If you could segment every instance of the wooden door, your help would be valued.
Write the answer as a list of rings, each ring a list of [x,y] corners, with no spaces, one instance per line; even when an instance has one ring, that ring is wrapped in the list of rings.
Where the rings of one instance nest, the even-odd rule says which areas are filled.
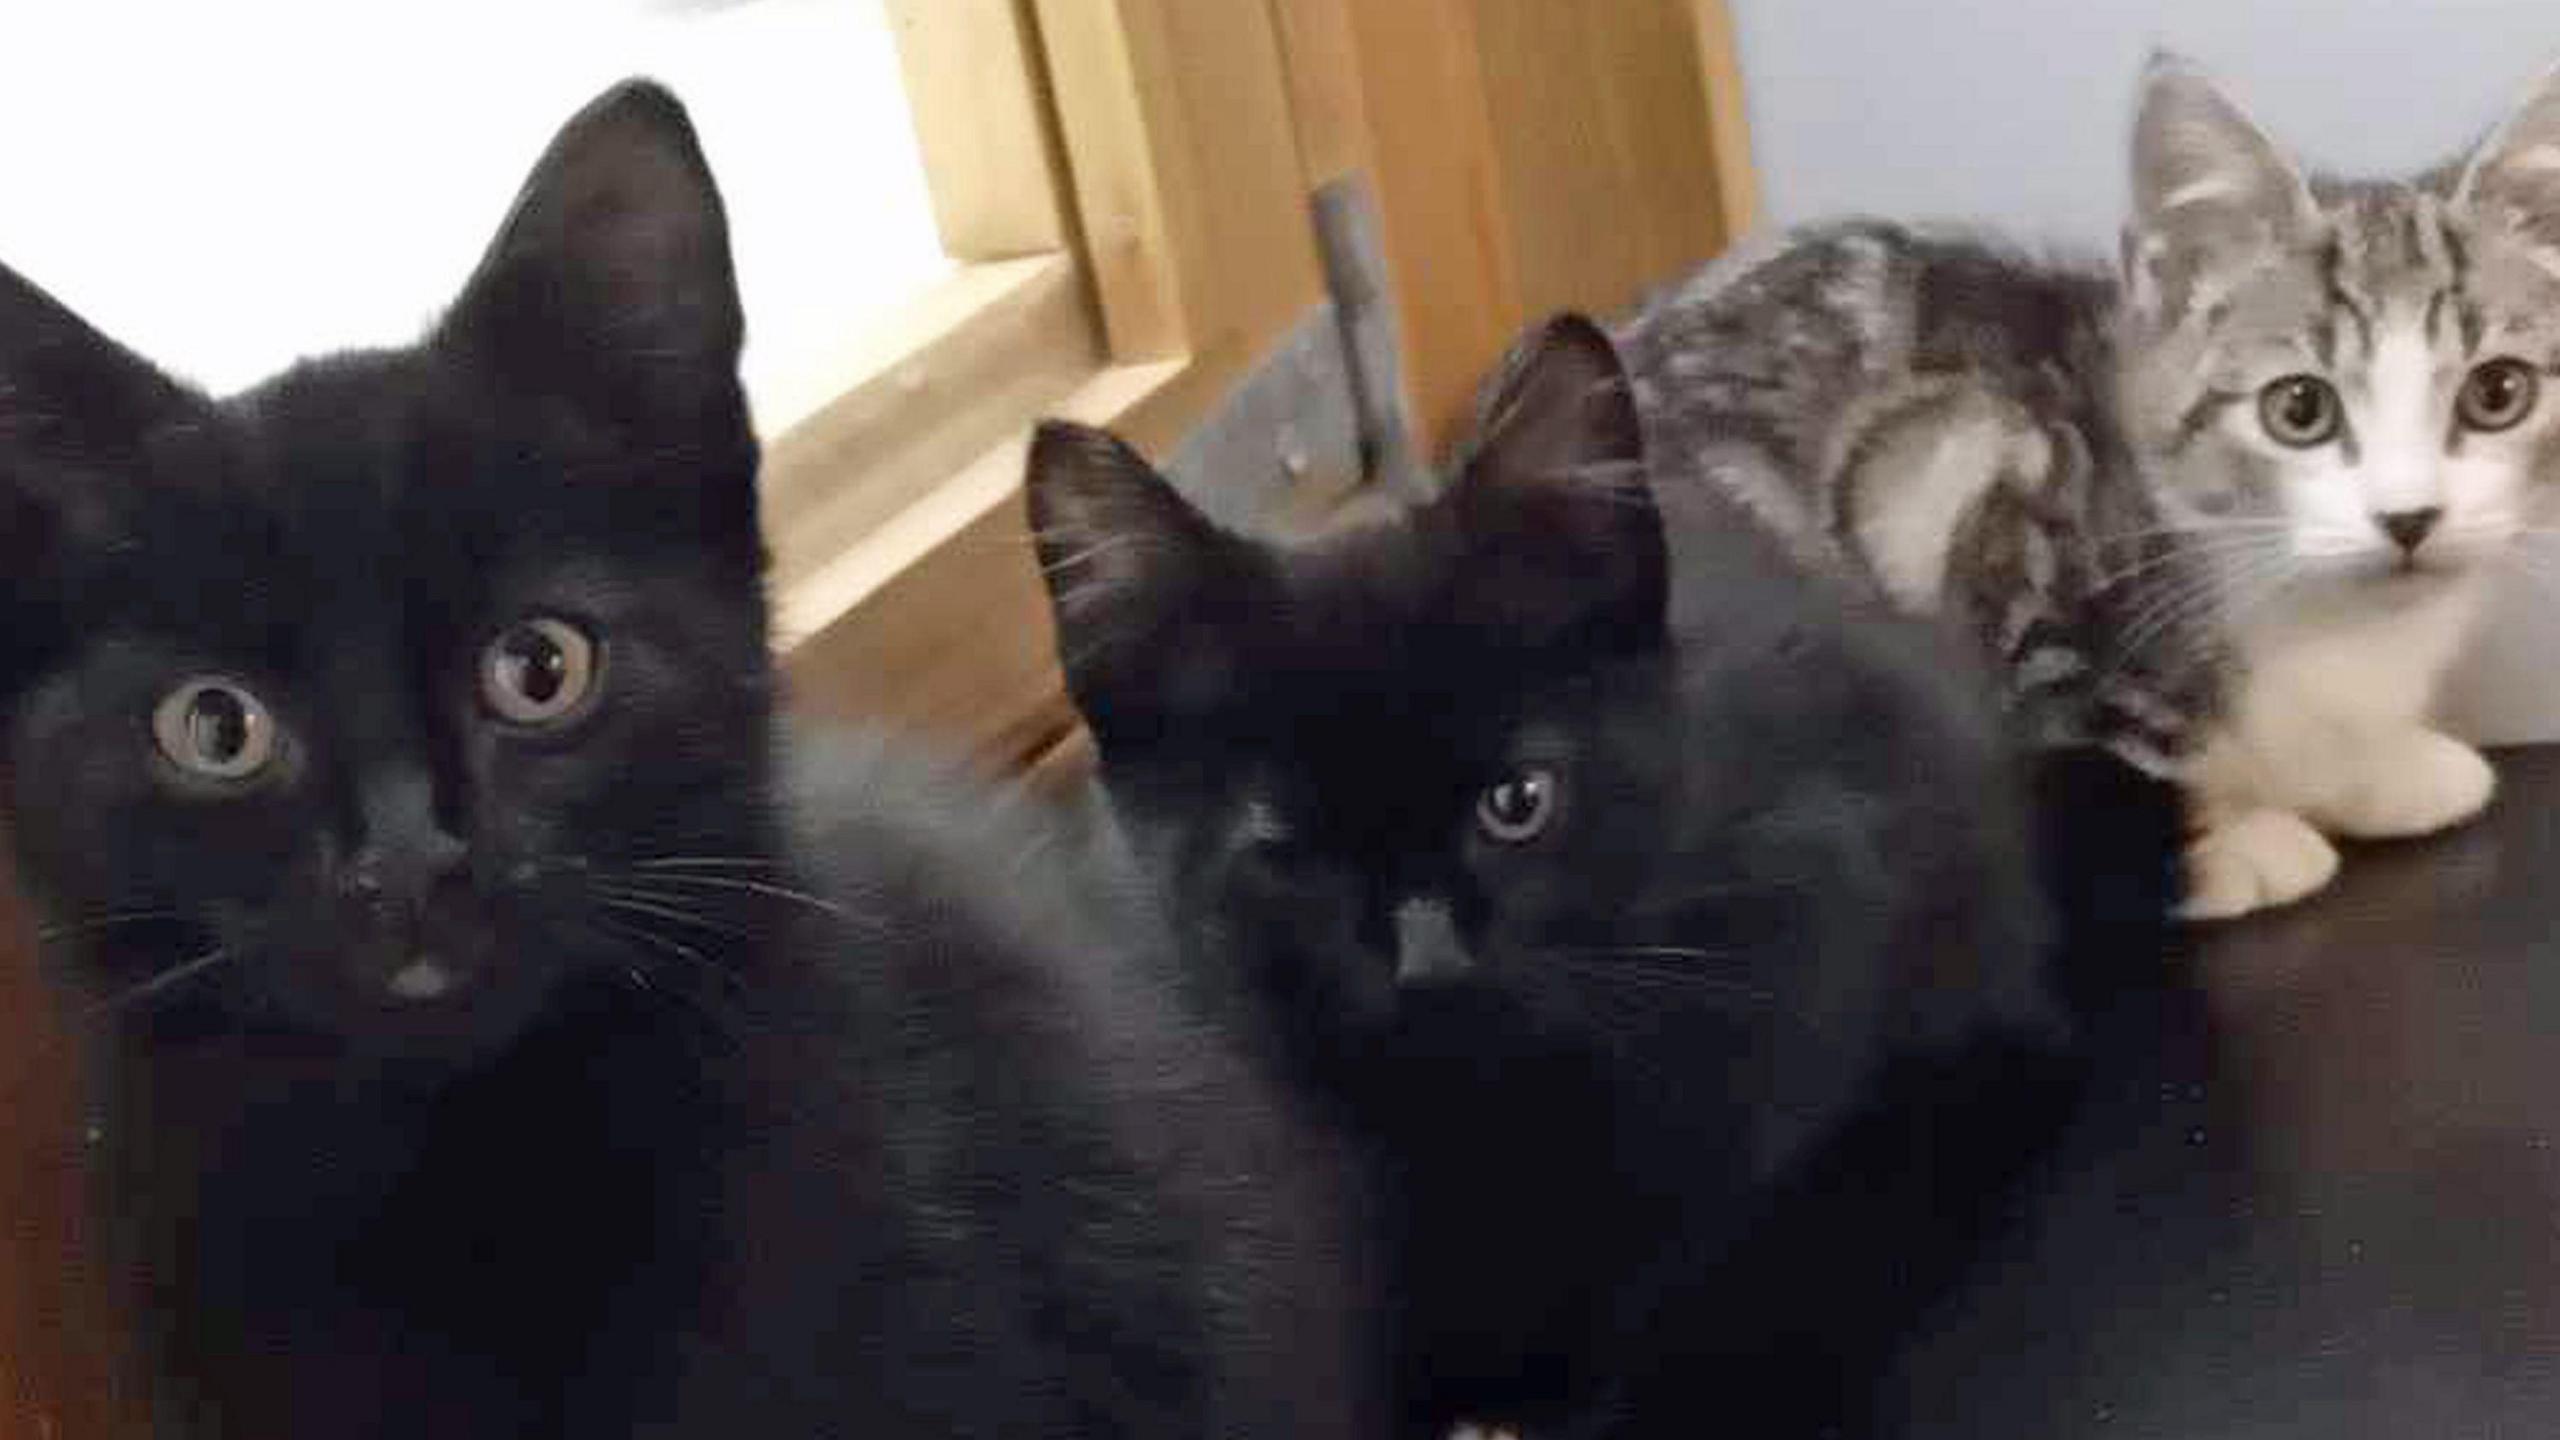
[[[87,1263],[78,1169],[81,1137],[71,1029],[39,977],[32,936],[17,896],[0,879],[0,1436],[8,1440],[84,1440],[144,1433],[137,1400],[114,1384],[117,1328],[109,1323],[103,1290]]]

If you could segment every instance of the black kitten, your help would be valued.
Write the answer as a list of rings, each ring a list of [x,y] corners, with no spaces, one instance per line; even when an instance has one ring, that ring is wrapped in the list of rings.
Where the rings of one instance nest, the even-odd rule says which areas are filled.
[[[1737,1349],[1775,1298],[1727,1282],[1823,1288],[1828,1272],[1772,1277],[1756,1248],[1818,1189],[1865,1183],[1815,1163],[1916,1057],[1949,1053],[1978,1034],[2041,1032],[2051,1016],[2036,974],[2039,914],[2001,738],[1957,652],[1921,625],[1853,611],[1734,523],[1682,524],[1672,553],[1645,476],[1636,412],[1607,340],[1570,318],[1530,341],[1495,388],[1483,436],[1442,495],[1408,512],[1294,545],[1262,544],[1210,525],[1130,450],[1097,433],[1052,426],[1034,448],[1031,499],[1074,695],[1098,739],[1111,805],[1162,890],[1198,969],[1246,974],[1262,994],[1266,1054],[1368,1136],[1402,1196],[1404,1406],[1417,1431],[1466,1417],[1542,1427],[1585,1409],[1606,1422],[1689,1434],[1732,1422]],[[1841,1224],[1939,1197],[1905,1190]]]
[[[23,874],[65,942],[64,979],[94,1005],[101,1195],[149,1326],[157,1408],[172,1431],[236,1437],[1371,1434],[1353,1224],[1312,1136],[1175,1005],[1184,987],[1048,854],[1036,816],[866,749],[778,743],[765,638],[753,442],[735,370],[742,335],[721,205],[680,107],[660,89],[633,83],[574,118],[544,158],[460,302],[421,345],[312,363],[224,402],[172,383],[0,269],[0,506],[5,506],[7,797]]]

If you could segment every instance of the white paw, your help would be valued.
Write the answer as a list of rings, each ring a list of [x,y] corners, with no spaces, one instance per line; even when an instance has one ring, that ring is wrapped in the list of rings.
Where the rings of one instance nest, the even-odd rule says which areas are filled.
[[[2472,818],[2486,806],[2495,790],[2496,774],[2484,757],[2471,747],[2432,730],[2412,729],[2373,746],[2357,759],[2361,773],[2336,802],[2324,807],[2320,818],[2335,833],[2358,838],[2399,838],[2433,833]]]
[[[2300,817],[2282,810],[2262,809],[2238,813],[2216,823],[2190,842],[2186,852],[2186,893],[2180,914],[2187,919],[2207,921],[2231,919],[2258,910],[2290,904],[2322,888],[2334,877],[2340,864],[2338,852],[2325,837]]]

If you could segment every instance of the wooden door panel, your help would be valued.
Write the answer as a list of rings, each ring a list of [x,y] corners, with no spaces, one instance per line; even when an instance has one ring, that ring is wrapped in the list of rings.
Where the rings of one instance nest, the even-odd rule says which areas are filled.
[[[120,1330],[110,1326],[85,1239],[80,1189],[78,1071],[73,1040],[38,972],[32,935],[17,895],[0,878],[0,1436],[38,1440],[84,1440],[144,1433],[136,1398],[116,1385],[111,1357],[121,1351]]]

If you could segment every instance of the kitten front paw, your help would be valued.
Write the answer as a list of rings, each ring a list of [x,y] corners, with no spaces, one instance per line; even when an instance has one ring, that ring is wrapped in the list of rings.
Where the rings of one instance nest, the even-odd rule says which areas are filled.
[[[2361,782],[2325,809],[2320,818],[2333,833],[2368,839],[2399,838],[2432,834],[2472,818],[2486,806],[2496,789],[2495,771],[2474,748],[2432,730],[2414,729],[2377,744],[2360,760]]]
[[[2179,911],[2183,918],[2199,921],[2228,920],[2258,910],[2288,905],[2324,887],[2336,874],[2341,859],[2333,845],[2314,827],[2297,815],[2279,809],[2245,811],[2216,822],[2189,843],[2186,852],[2186,895]]]

